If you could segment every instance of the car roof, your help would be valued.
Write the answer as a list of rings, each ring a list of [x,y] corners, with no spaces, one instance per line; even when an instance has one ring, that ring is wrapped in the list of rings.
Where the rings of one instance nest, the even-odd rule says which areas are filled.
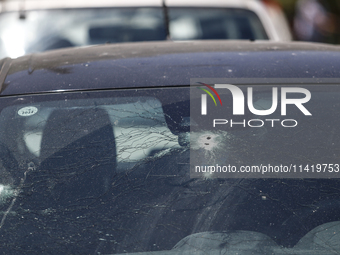
[[[17,59],[11,59],[7,58],[0,61],[1,70],[0,72],[1,96],[11,95],[84,90],[135,88],[174,86],[189,86],[191,78],[229,78],[232,84],[252,84],[254,78],[262,84],[275,83],[291,83],[303,81],[313,83],[321,83],[325,79],[335,83],[340,76],[340,47],[331,45],[307,43],[286,43],[262,41],[222,41],[159,42],[126,43],[63,49],[24,56]]]

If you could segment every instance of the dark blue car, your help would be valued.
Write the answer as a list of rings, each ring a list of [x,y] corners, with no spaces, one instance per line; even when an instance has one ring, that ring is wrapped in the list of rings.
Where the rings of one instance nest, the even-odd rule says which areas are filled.
[[[0,66],[0,254],[236,254],[243,255],[288,254],[321,255],[338,254],[340,247],[340,119],[338,111],[340,104],[340,47],[319,44],[230,41],[164,42],[119,44],[60,50],[25,56],[17,59],[2,59]]]

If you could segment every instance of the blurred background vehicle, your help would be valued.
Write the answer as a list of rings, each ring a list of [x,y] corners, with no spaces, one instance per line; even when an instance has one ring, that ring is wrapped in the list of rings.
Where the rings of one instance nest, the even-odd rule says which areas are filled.
[[[252,0],[204,0],[196,1],[165,0],[165,6],[161,0],[153,0],[139,1],[135,0],[119,1],[102,0],[98,1],[60,0],[9,0],[1,2],[0,27],[0,57],[17,57],[25,54],[66,47],[81,46],[106,43],[165,40],[169,37],[173,40],[219,39],[270,40],[280,40],[287,41],[292,40],[288,25],[280,9],[271,8],[260,1]]]

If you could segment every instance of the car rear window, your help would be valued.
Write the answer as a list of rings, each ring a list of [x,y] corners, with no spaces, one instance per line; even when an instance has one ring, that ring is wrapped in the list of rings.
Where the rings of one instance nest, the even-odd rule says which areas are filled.
[[[222,104],[210,88],[200,83],[190,87],[59,93],[8,97],[0,99],[0,222],[1,250],[8,254],[121,254],[125,253],[152,254],[296,254],[331,254],[339,248],[340,215],[339,174],[339,122],[336,111],[339,107],[340,86],[336,85],[249,85],[235,86],[241,90],[245,98],[244,114],[234,115],[230,90],[215,87]],[[274,175],[261,171],[252,175],[216,175],[217,166],[249,166],[249,174],[252,166],[272,168]],[[287,103],[286,115],[282,114],[282,95],[286,88],[288,100],[298,99],[301,104]],[[249,86],[253,88],[252,97],[254,109],[248,111]],[[273,108],[276,95],[277,107],[272,113],[260,115],[253,114]],[[291,175],[285,171],[275,172],[280,166],[293,168]],[[192,171],[193,163],[202,170],[197,177]],[[202,101],[207,94],[206,116]],[[216,103],[202,88],[215,96]],[[203,170],[210,166],[216,167],[214,171]],[[311,96],[308,101],[308,90]]]

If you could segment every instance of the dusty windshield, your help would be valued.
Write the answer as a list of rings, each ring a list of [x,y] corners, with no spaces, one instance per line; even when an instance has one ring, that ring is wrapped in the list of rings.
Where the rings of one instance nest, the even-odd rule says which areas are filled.
[[[1,98],[0,131],[1,168],[0,175],[0,249],[7,254],[116,254],[141,252],[146,254],[335,254],[339,249],[340,213],[339,176],[339,119],[336,111],[339,107],[340,88],[333,86],[304,86],[312,95],[310,102],[301,104],[313,115],[307,118],[295,104],[288,105],[285,119],[293,119],[299,122],[297,126],[289,128],[282,127],[282,119],[272,128],[272,122],[265,123],[268,118],[282,118],[280,108],[282,98],[278,100],[278,109],[269,116],[255,117],[250,112],[245,115],[247,127],[240,123],[236,129],[224,124],[214,131],[197,128],[203,119],[200,107],[197,113],[190,113],[190,101],[201,100],[204,91],[190,100],[190,88],[145,89],[97,92],[81,92]],[[318,163],[326,171],[333,169],[331,178],[326,178],[322,175],[302,178],[282,175],[277,178],[255,177],[229,178],[225,176],[217,177],[206,172],[200,177],[190,178],[190,158],[199,155],[201,166],[215,163],[221,166],[229,164],[237,166],[295,164],[299,172],[301,164],[304,172],[320,174]],[[272,109],[273,89],[254,90],[253,99],[256,110]],[[208,114],[216,106],[211,98],[207,105]],[[224,100],[223,94],[216,89],[226,107],[233,103]],[[231,115],[224,109],[224,118],[230,121]],[[282,88],[278,87],[278,95],[282,94]],[[239,118],[233,122],[244,123]],[[283,124],[293,126],[290,121]]]
[[[166,40],[166,29],[163,9],[159,8],[104,8],[80,9],[26,11],[20,20],[18,12],[0,13],[0,59],[6,56],[17,57],[28,53],[37,52],[60,48],[97,44],[140,41]],[[257,15],[250,11],[240,9],[216,8],[169,8],[169,26],[171,38],[175,40],[214,39],[243,39],[247,40],[268,39],[263,27]]]

